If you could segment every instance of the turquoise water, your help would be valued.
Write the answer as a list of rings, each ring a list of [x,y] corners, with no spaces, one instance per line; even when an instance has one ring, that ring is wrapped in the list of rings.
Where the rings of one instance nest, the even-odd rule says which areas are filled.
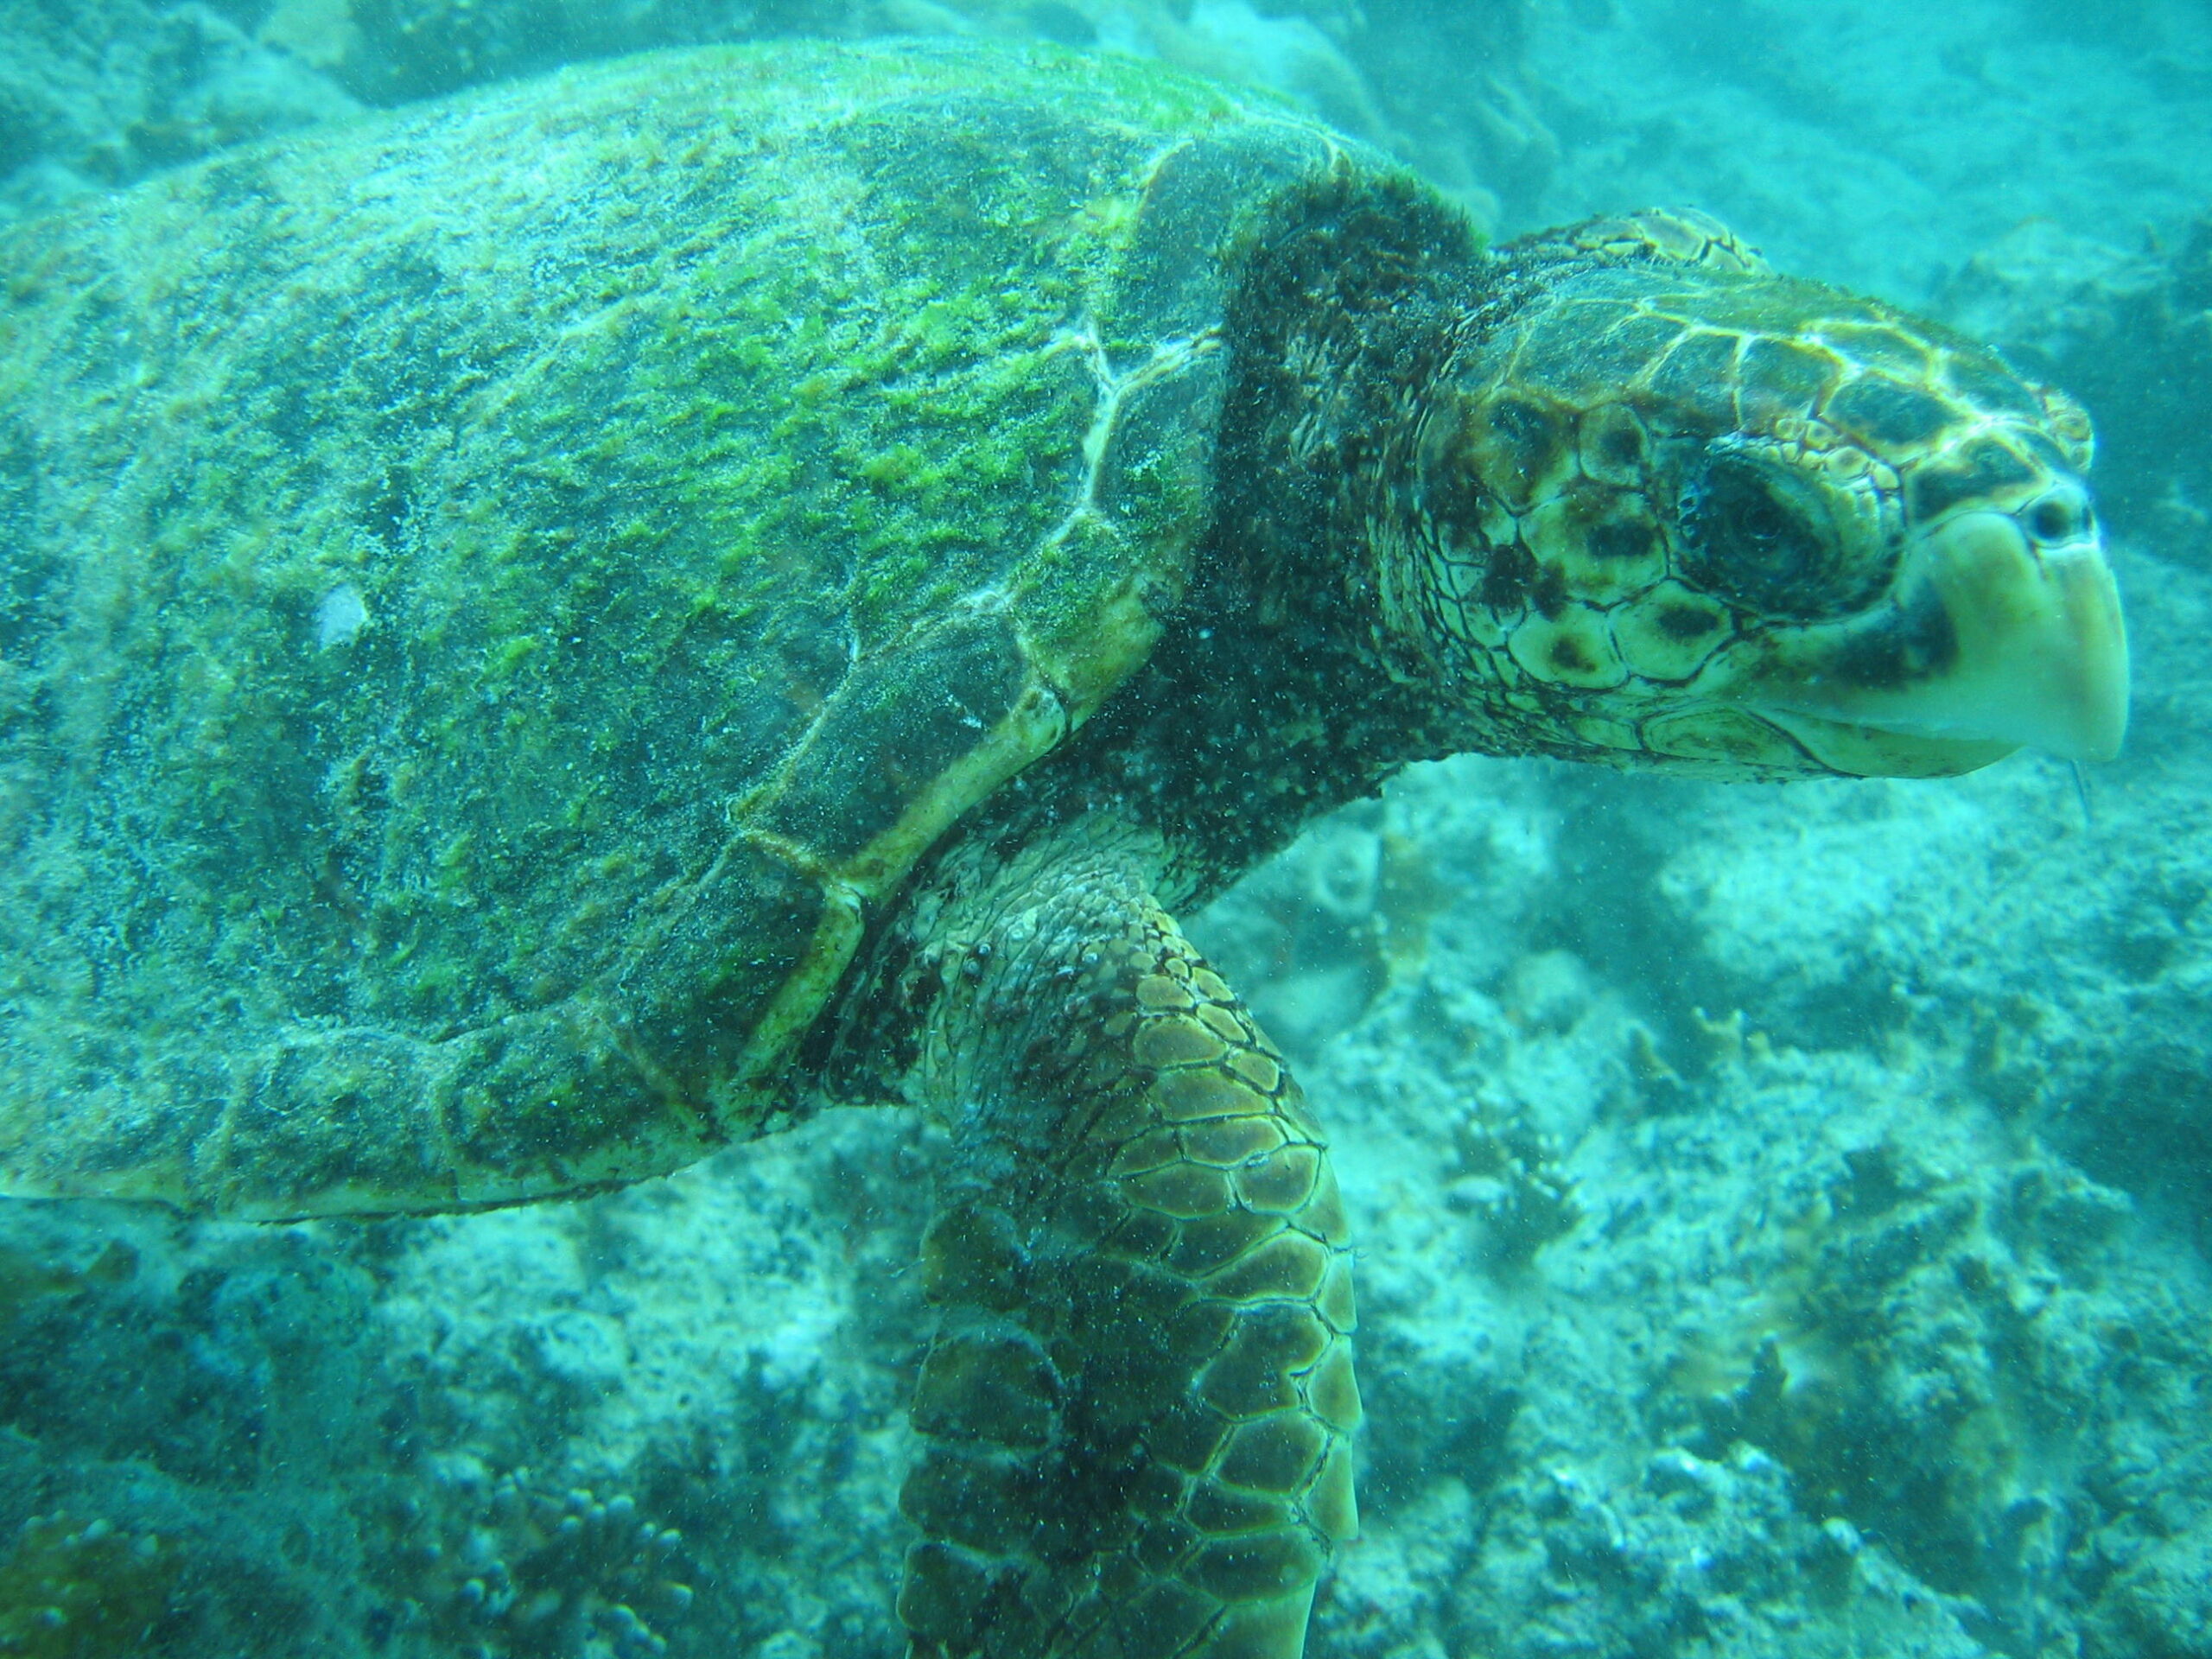
[[[599,54],[785,33],[992,32],[1143,55],[1270,86],[1411,162],[1498,235],[1655,202],[1712,212],[1777,264],[1947,320],[2083,398],[2103,435],[2094,474],[2135,653],[2134,721],[2120,760],[2085,769],[2027,753],[1961,780],[1719,786],[1476,758],[1424,766],[1326,821],[1190,925],[1290,1055],[1332,1138],[1360,1251],[1363,1533],[1322,1586],[1308,1651],[1315,1659],[2197,1658],[2212,1654],[2212,10],[2202,5],[1643,3],[1403,4],[678,5],[289,0],[281,4],[0,6],[0,213],[34,218],[235,144]],[[905,1114],[842,1112],[624,1192],[474,1217],[252,1226],[112,1205],[12,1204],[0,1222],[0,1654],[893,1656],[902,1527],[896,1502],[925,1312],[912,1270],[940,1134]],[[36,482],[36,454],[0,446],[0,518]]]

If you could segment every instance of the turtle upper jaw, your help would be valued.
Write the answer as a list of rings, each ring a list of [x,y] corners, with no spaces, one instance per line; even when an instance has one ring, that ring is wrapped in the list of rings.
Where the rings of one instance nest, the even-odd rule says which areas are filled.
[[[1953,514],[1907,548],[1891,606],[1875,624],[1810,631],[1781,647],[1741,700],[1838,770],[1864,775],[1934,775],[1969,771],[2025,746],[2070,760],[2110,760],[2119,753],[2128,718],[2128,648],[2114,582],[2100,543],[2089,534],[2056,546],[2039,543],[2011,512],[1984,509]]]

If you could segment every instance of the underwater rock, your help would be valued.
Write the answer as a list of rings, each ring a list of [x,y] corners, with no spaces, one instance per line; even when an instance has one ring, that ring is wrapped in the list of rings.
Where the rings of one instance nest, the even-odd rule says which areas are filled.
[[[359,108],[355,100],[309,62],[259,41],[223,7],[197,4],[163,6],[140,0],[94,0],[63,7],[20,3],[0,7],[0,219],[48,209],[89,192],[112,188],[228,145],[343,116]]]
[[[2150,1545],[2119,1572],[2098,1601],[2087,1625],[2084,1651],[2091,1659],[2204,1659],[2212,1654],[2212,1524],[2202,1521],[2184,1532]]]

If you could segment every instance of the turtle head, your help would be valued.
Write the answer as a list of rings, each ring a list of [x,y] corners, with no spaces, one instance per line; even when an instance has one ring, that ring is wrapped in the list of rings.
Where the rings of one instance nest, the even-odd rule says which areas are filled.
[[[2121,614],[2086,485],[2091,430],[2077,404],[2018,378],[1991,351],[1875,302],[1774,274],[1717,226],[1695,215],[1646,214],[1594,223],[1500,251],[1533,297],[1454,358],[1421,423],[1414,490],[1418,524],[1383,581],[1394,620],[1457,686],[1499,745],[1761,774],[1944,775],[1972,770],[2027,745],[2071,759],[2110,759],[2126,723],[2127,658]]]

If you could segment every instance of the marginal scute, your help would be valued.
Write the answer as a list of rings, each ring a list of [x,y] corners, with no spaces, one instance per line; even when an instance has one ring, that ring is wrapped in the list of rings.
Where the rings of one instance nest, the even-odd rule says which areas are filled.
[[[1272,1095],[1281,1085],[1282,1071],[1276,1062],[1256,1048],[1241,1047],[1231,1052],[1225,1063],[1230,1069],[1262,1094]]]
[[[1233,1485],[1260,1492],[1294,1495],[1302,1491],[1329,1442],[1321,1427],[1312,1419],[1298,1413],[1286,1413],[1236,1428],[1217,1470],[1219,1478]]]
[[[1233,1427],[1228,1420],[1217,1411],[1194,1402],[1180,1406],[1153,1423],[1146,1432],[1146,1444],[1154,1456],[1170,1466],[1194,1473],[1208,1469]]]
[[[1113,292],[1101,308],[1109,346],[1120,369],[1134,367],[1135,355],[1161,339],[1192,336],[1217,320],[1222,300],[1215,278],[1219,255],[1253,203],[1327,167],[1330,143],[1314,129],[1284,124],[1240,127],[1224,124],[1163,148],[1147,169],[1135,222],[1138,232]]]
[[[1292,1516],[1281,1499],[1229,1491],[1210,1481],[1200,1485],[1191,1497],[1184,1513],[1192,1527],[1202,1533],[1216,1535],[1230,1535],[1280,1529],[1289,1523]]]
[[[1132,1054],[1139,1065],[1160,1069],[1202,1065],[1221,1059],[1229,1050],[1224,1039],[1191,1017],[1177,1015],[1147,1020],[1139,1027],[1132,1045]]]
[[[1135,383],[1119,394],[1093,493],[1094,502],[1140,549],[1187,546],[1204,531],[1203,508],[1208,499],[1211,435],[1218,427],[1224,382],[1223,353],[1212,340],[1173,340],[1157,348],[1154,359],[1129,371]]]
[[[1179,1131],[1180,1143],[1187,1156],[1195,1161],[1220,1168],[1237,1170],[1238,1188],[1250,1204],[1250,1189],[1247,1185],[1248,1173],[1256,1167],[1271,1167],[1273,1156],[1286,1145],[1285,1131],[1272,1116],[1255,1116],[1208,1121],[1188,1125]],[[1306,1157],[1314,1155],[1306,1148]]]
[[[1192,1581],[1210,1593],[1230,1602],[1256,1600],[1289,1592],[1318,1578],[1322,1564],[1317,1548],[1303,1529],[1285,1529],[1208,1543],[1198,1551],[1187,1572]]]
[[[1181,571],[1158,560],[1147,569],[1140,550],[1120,528],[1093,510],[1081,506],[1058,525],[1022,572],[1018,600],[1033,620],[1024,642],[1040,673],[1054,687],[1071,724],[1081,723],[1148,657],[1160,632],[1156,601],[1171,601],[1181,590]]]
[[[912,1547],[908,1552],[896,1611],[907,1631],[917,1639],[948,1643],[964,1634],[979,1607],[988,1605],[993,1586],[990,1571],[959,1548],[940,1542],[926,1542]]]
[[[1003,1553],[1025,1543],[1036,1522],[1034,1491],[1017,1465],[990,1455],[956,1456],[941,1448],[931,1448],[906,1477],[899,1497],[900,1513],[925,1533],[985,1552]]]
[[[1304,1499],[1307,1514],[1313,1525],[1330,1539],[1341,1542],[1357,1535],[1358,1521],[1350,1440],[1340,1437],[1332,1446],[1321,1469]]]
[[[402,1171],[435,1168],[442,1159],[435,1121],[378,1109],[397,1085],[416,1087],[442,1106],[443,1128],[484,1152],[499,1155],[498,1137],[512,1128],[488,1108],[502,1074],[542,1083],[530,1060],[530,1042],[486,1039],[447,1046],[446,1055],[374,1033],[345,1032],[286,1045],[257,1068],[252,1085],[201,1144],[197,1170],[168,1172],[169,1133],[184,1125],[149,1114],[129,1125],[121,1139],[137,1154],[137,1168],[164,1181],[157,1198],[217,1182],[265,1180],[256,1169],[230,1170],[232,1152],[257,1165],[274,1160],[286,1173],[272,1196],[281,1209],[287,1196],[374,1187]],[[606,1105],[617,1112],[641,1095],[637,1079],[610,1075]],[[61,1109],[96,1110],[99,1101],[76,1098]],[[440,1077],[440,1060],[461,1062],[450,1078]],[[296,1104],[312,1102],[321,1109],[304,1120]],[[334,1122],[346,1132],[335,1138],[323,1133]],[[577,1145],[558,1148],[556,1155],[584,1150]],[[189,1109],[180,1102],[174,1116],[186,1118]]]
[[[1255,1113],[1262,1103],[1249,1085],[1211,1068],[1167,1071],[1155,1081],[1152,1092],[1164,1115],[1172,1121],[1186,1122],[1248,1116]]]
[[[1221,1268],[1283,1229],[1283,1218],[1238,1210],[1232,1210],[1185,1223],[1170,1262],[1173,1269],[1198,1276]]]
[[[765,830],[790,839],[840,863],[855,859],[875,839],[889,831],[955,763],[976,748],[978,734],[990,732],[1014,717],[1029,682],[1025,652],[1009,618],[1002,614],[955,615],[912,642],[859,664],[834,696],[818,725],[790,763],[788,780],[748,816]]]
[[[1124,1181],[1122,1185],[1133,1201],[1166,1216],[1186,1219],[1221,1214],[1230,1205],[1230,1185],[1222,1172],[1190,1163],[1179,1164]]]
[[[820,938],[835,939],[839,928],[823,883],[768,849],[741,839],[728,847],[699,880],[665,906],[654,936],[623,979],[626,1037],[695,1097],[742,1065],[747,1038],[777,990],[805,964]],[[821,968],[833,974],[842,968],[844,951],[833,944]]]
[[[1306,1380],[1306,1399],[1317,1415],[1341,1433],[1348,1435],[1358,1427],[1363,1414],[1349,1349],[1341,1344],[1332,1347]]]
[[[1309,1146],[1287,1146],[1273,1153],[1243,1161],[1235,1171],[1236,1189],[1242,1202],[1251,1210],[1289,1215],[1303,1207],[1313,1193],[1319,1165],[1319,1154]]]
[[[1334,1332],[1347,1335],[1357,1326],[1357,1304],[1348,1262],[1340,1257],[1332,1262],[1319,1294],[1314,1299],[1314,1307]]]
[[[916,1426],[925,1432],[958,1440],[983,1441],[1011,1447],[1042,1445],[1050,1427],[1052,1390],[1049,1362],[1030,1340],[1018,1335],[977,1332],[937,1343],[929,1354],[916,1387],[912,1414]]]
[[[1287,1230],[1214,1274],[1206,1283],[1210,1293],[1233,1299],[1272,1296],[1310,1299],[1316,1294],[1331,1261],[1326,1248],[1303,1234]]]

